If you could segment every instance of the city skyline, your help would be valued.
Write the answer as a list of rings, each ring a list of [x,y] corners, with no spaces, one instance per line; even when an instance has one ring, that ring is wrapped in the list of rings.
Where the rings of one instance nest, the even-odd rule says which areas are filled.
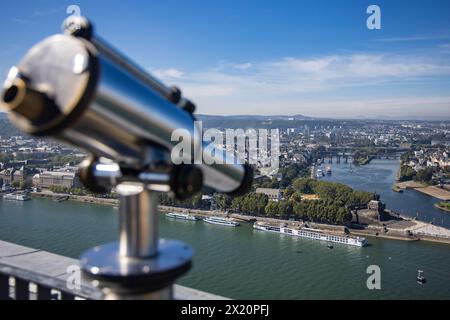
[[[450,9],[450,4],[445,1],[398,1],[394,3],[386,1],[297,2],[265,3],[246,1],[239,4],[220,2],[195,1],[187,4],[180,1],[158,2],[129,1],[125,4],[120,2],[96,3],[85,1],[69,2],[53,1],[17,2],[10,4],[1,4],[0,19],[3,29],[14,28],[16,36],[12,39],[3,33],[4,46],[0,51],[0,73],[4,78],[9,67],[17,62],[30,46],[43,38],[59,31],[54,26],[59,25],[67,15],[66,9],[71,5],[78,5],[82,14],[93,19],[97,32],[126,54],[166,83],[178,85],[198,106],[198,113],[221,115],[297,115],[326,118],[419,119],[437,120],[450,118]],[[368,30],[366,24],[368,16],[366,10],[372,3],[381,7],[381,30]]]

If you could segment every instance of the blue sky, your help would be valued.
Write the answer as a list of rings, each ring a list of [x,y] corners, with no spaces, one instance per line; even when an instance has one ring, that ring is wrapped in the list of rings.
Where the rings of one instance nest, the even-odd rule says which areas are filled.
[[[370,0],[289,1],[249,0],[208,1],[192,0],[65,1],[47,0],[0,2],[0,74],[6,75],[8,68],[17,62],[30,46],[47,36],[59,32],[68,5],[79,5],[82,14],[92,19],[100,35],[148,70],[169,84],[178,84],[187,96],[197,103],[199,112],[207,114],[298,114],[334,117],[424,118],[435,119],[450,118],[450,0],[398,0],[392,1]],[[376,3],[381,9],[381,30],[370,30],[366,27],[367,7]]]

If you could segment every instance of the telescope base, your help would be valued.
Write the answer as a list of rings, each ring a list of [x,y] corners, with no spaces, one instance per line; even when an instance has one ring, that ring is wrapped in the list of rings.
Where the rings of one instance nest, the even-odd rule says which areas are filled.
[[[91,281],[93,285],[101,288],[105,295],[106,299],[172,299],[172,286],[176,279],[188,271],[191,267],[192,251],[191,247],[181,241],[173,240],[160,239],[158,245],[158,253],[154,257],[144,258],[124,257],[119,255],[119,242],[110,243],[96,247],[87,251],[81,256],[80,261],[82,271],[85,278]]]

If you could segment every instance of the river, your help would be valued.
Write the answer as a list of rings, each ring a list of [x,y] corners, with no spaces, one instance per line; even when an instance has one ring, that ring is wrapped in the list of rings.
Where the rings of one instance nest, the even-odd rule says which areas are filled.
[[[354,189],[377,193],[381,195],[381,200],[386,203],[387,208],[406,216],[415,217],[424,222],[432,222],[437,225],[450,228],[450,214],[444,212],[433,205],[440,201],[410,188],[402,193],[392,191],[392,187],[400,164],[399,160],[387,160],[375,159],[369,165],[361,166],[351,166],[350,164],[342,163],[325,164],[324,167],[331,166],[333,175],[325,176],[324,180],[340,182],[350,186]]]
[[[171,220],[161,214],[159,218],[161,237],[184,240],[196,250],[192,270],[176,283],[224,296],[240,299],[444,299],[450,299],[450,245],[422,242],[408,242],[369,238],[370,246],[363,248],[337,245],[331,250],[322,242],[263,232],[255,230],[247,223],[235,229],[203,223]],[[0,239],[76,258],[85,250],[92,246],[117,239],[118,211],[112,207],[71,202],[60,203],[42,199],[34,199],[27,202],[19,202],[0,200]],[[355,168],[353,175],[346,174],[345,165],[334,165],[332,176],[325,179],[341,181],[362,189],[379,192],[391,208],[414,214],[416,203],[410,197],[419,203],[424,201],[423,195],[416,193],[393,194],[389,192],[395,171],[395,163],[375,161],[367,167]],[[366,270],[369,265],[378,265],[381,270],[381,290],[369,290],[366,285],[367,275]],[[423,285],[416,284],[417,269],[423,270],[428,282]],[[372,177],[373,184],[361,175]]]

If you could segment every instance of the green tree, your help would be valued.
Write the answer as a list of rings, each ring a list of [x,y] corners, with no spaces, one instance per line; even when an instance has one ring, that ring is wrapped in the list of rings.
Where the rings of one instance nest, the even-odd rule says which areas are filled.
[[[196,193],[195,195],[190,198],[192,208],[200,208],[202,203],[202,193]]]
[[[301,192],[297,191],[296,191],[290,196],[289,201],[290,199],[291,203],[298,203],[302,201],[302,196]]]
[[[287,201],[286,200],[282,200],[277,203],[277,215],[281,218],[288,218],[292,215],[293,211],[292,205]]]
[[[217,205],[220,210],[224,211],[230,208],[232,202],[232,198],[225,194],[217,193],[216,192],[213,196],[213,200]]]
[[[311,179],[298,178],[293,182],[293,186],[294,190],[303,194],[313,194],[314,192],[314,188],[315,180]]]
[[[20,186],[20,182],[18,181],[13,181],[11,185],[13,188],[19,188]]]
[[[278,215],[278,206],[277,202],[273,201],[269,201],[266,206],[265,208],[265,212],[267,216],[272,217],[276,217],[274,216]]]
[[[415,180],[422,182],[426,182],[427,183],[431,181],[433,176],[433,168],[429,167],[428,167],[425,169],[417,171],[415,178]]]
[[[416,174],[415,173],[414,169],[411,167],[406,165],[402,165],[400,168],[399,179],[399,181],[407,181],[412,180],[414,179]]]

